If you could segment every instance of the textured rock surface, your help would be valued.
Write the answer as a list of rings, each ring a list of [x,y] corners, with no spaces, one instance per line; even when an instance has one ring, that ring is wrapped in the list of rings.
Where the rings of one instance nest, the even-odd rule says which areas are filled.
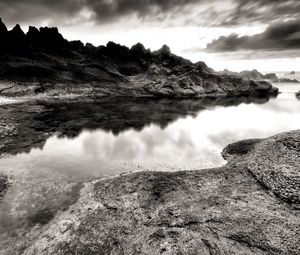
[[[42,93],[51,96],[63,94],[75,94],[83,96],[94,95],[103,96],[112,95],[116,96],[187,97],[211,97],[245,95],[276,95],[278,90],[268,83],[249,80],[244,80],[240,77],[233,75],[219,74],[208,67],[202,62],[195,63],[172,54],[168,46],[164,45],[161,49],[153,52],[144,48],[142,44],[135,45],[130,49],[124,46],[110,42],[105,46],[94,47],[91,43],[85,46],[79,41],[66,41],[56,28],[38,28],[30,27],[26,35],[18,25],[8,32],[4,24],[0,21],[0,96],[32,96]]]
[[[231,160],[225,167],[195,171],[186,171],[174,173],[144,172],[99,180],[86,184],[77,203],[70,207],[68,211],[59,214],[46,225],[38,237],[27,244],[23,254],[209,254],[247,254],[298,255],[300,250],[300,213],[299,209],[300,149],[300,130],[282,134],[262,140],[249,140],[231,145],[224,150],[223,155]],[[34,234],[28,233],[28,239]]]

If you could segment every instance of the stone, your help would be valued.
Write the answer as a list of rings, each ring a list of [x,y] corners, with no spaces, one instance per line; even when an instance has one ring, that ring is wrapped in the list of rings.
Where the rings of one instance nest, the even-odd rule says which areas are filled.
[[[145,172],[123,175],[118,177],[98,180],[85,184],[78,201],[66,211],[58,214],[23,252],[27,255],[36,254],[172,254],[199,254],[276,255],[298,255],[300,250],[299,235],[300,230],[299,191],[300,173],[299,169],[300,157],[300,130],[281,134],[266,139],[242,141],[228,146],[222,154],[230,161],[223,167],[198,171],[184,171],[172,173],[160,172]]]

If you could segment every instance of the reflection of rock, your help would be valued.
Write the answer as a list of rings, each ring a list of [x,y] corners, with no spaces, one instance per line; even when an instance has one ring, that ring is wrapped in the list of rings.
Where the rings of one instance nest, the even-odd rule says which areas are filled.
[[[299,253],[300,213],[298,209],[300,201],[300,178],[299,171],[300,131],[279,135],[259,141],[245,141],[227,148],[227,153],[236,154],[225,167],[196,171],[185,171],[174,173],[146,172],[99,180],[86,184],[77,203],[51,221],[45,230],[25,247],[25,254],[140,254],[234,254],[261,255],[270,254],[295,255]],[[240,153],[245,144],[247,149]]]
[[[165,45],[159,50],[152,52],[144,48],[143,44],[137,44],[130,48],[111,42],[104,46],[95,47],[89,44],[85,45],[79,41],[66,41],[56,28],[41,28],[29,27],[29,31],[25,34],[18,25],[9,32],[1,21],[0,26],[1,41],[0,48],[2,57],[0,61],[0,79],[3,84],[13,82],[15,86],[6,86],[3,90],[0,86],[0,96],[35,96],[42,93],[50,96],[72,94],[84,96],[95,95],[101,96],[168,97],[213,97],[239,95],[246,95],[277,94],[278,90],[270,85],[268,89],[256,89],[260,86],[254,81],[244,80],[236,76],[216,73],[203,62],[193,63],[188,60],[172,54],[170,48]]]
[[[179,118],[196,114],[207,107],[216,105],[229,106],[252,102],[259,103],[264,103],[268,101],[269,97],[259,97],[253,98],[245,97],[226,98],[210,99],[212,98],[171,100],[172,99],[122,98],[104,98],[100,100],[93,100],[68,102],[55,101],[51,102],[41,101],[38,103],[28,103],[12,105],[5,105],[0,108],[0,139],[2,146],[0,148],[0,153],[8,153],[15,154],[20,152],[29,150],[33,147],[42,147],[49,136],[55,133],[57,133],[63,136],[75,137],[84,129],[102,129],[107,131],[111,131],[115,134],[131,129],[141,130],[146,126],[152,124],[158,125],[162,128]]]
[[[6,176],[4,176],[0,174],[0,200],[1,198],[6,191],[8,189],[9,185],[8,177]]]

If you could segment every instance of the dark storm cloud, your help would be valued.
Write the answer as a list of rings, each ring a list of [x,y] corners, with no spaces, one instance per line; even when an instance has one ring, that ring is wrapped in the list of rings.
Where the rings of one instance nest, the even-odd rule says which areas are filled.
[[[254,22],[269,23],[275,21],[287,19],[295,19],[299,17],[300,9],[300,0],[234,0],[235,6],[229,16],[220,23],[223,25],[235,25],[246,24],[249,22]]]
[[[29,22],[37,20],[43,20],[48,19],[53,17],[62,19],[69,16],[74,15],[81,9],[81,0],[48,0],[50,1],[42,0],[31,0],[27,1],[23,0],[0,0],[0,15],[4,20],[6,22],[12,24],[22,22]]]
[[[190,4],[203,2],[198,0],[114,0],[99,0],[86,0],[86,4],[90,9],[94,11],[98,19],[108,19],[135,13],[140,17],[151,15],[155,16],[157,14],[170,12],[176,8],[185,6]]]
[[[276,51],[291,50],[300,49],[300,20],[291,21],[282,23],[277,23],[270,26],[262,33],[251,36],[240,36],[236,34],[232,34],[228,36],[222,36],[207,45],[206,50],[212,52],[225,52],[243,50],[262,50],[267,51],[271,50]]]
[[[181,7],[187,6],[193,3],[199,3],[203,0],[31,0],[27,1],[17,0],[0,0],[0,15],[6,20],[11,23],[28,21],[36,19],[47,19],[51,18],[64,19],[72,18],[72,16],[78,14],[82,9],[89,10],[92,14],[93,19],[101,21],[106,21],[132,14],[136,14],[140,18],[151,16],[155,16],[171,12]]]
[[[203,25],[216,25],[221,26],[242,25],[249,24],[249,22],[257,22],[270,24],[272,22],[287,19],[295,19],[300,13],[300,0],[199,0],[0,0],[0,16],[9,23],[40,21],[52,19],[58,24],[67,23],[71,19],[76,18],[82,9],[89,10],[92,15],[88,18],[94,21],[98,21],[99,23],[115,21],[119,18],[135,14],[139,20],[148,19],[168,18],[176,22],[184,21],[182,24]],[[78,23],[82,22],[79,15]],[[190,7],[187,11],[184,7]]]

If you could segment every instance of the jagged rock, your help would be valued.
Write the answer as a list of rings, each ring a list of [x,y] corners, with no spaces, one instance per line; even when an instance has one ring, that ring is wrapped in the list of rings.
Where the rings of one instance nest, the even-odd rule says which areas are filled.
[[[8,30],[7,29],[6,25],[3,23],[1,17],[0,20],[0,35],[3,36],[7,33]],[[1,40],[3,39],[2,37]]]
[[[91,43],[86,43],[85,46],[86,48],[95,49],[96,47]]]
[[[25,55],[29,54],[30,50],[30,47],[25,34],[21,28],[19,24],[17,24],[12,30],[8,31],[7,36],[7,52],[12,54],[19,55]]]
[[[67,42],[59,32],[57,28],[39,28],[30,27],[26,36],[18,25],[12,31],[8,32],[8,41],[12,41],[12,47],[4,47],[9,57],[0,60],[0,80],[25,83],[38,82],[40,84],[47,84],[47,86],[42,85],[44,94],[50,93],[60,83],[60,91],[67,93],[72,88],[84,87],[91,93],[98,93],[94,91],[105,91],[105,95],[149,96],[188,97],[202,97],[206,96],[215,97],[219,96],[271,94],[276,95],[277,91],[271,85],[261,84],[257,82],[247,81],[233,75],[221,75],[210,68],[203,62],[193,63],[172,53],[169,47],[165,45],[159,50],[152,52],[144,48],[143,44],[136,44],[130,48],[109,41],[106,46],[92,47],[88,45],[84,46],[80,41]],[[26,89],[26,86],[19,86],[14,89],[19,93],[12,93],[13,90],[6,90],[0,95],[11,96],[27,96],[29,92],[35,94],[34,91]],[[83,94],[80,89],[77,94]]]
[[[58,214],[39,234],[30,233],[26,235],[35,237],[22,252],[27,255],[34,254],[168,254],[214,254],[223,255],[227,254],[246,255],[298,255],[300,248],[299,238],[300,224],[299,198],[300,190],[299,182],[300,178],[299,166],[300,162],[300,130],[260,140],[248,140],[231,145],[225,149],[224,155],[230,155],[228,164],[219,168],[196,171],[184,171],[172,173],[154,172],[144,172],[97,180],[86,184],[78,201],[66,211]]]

